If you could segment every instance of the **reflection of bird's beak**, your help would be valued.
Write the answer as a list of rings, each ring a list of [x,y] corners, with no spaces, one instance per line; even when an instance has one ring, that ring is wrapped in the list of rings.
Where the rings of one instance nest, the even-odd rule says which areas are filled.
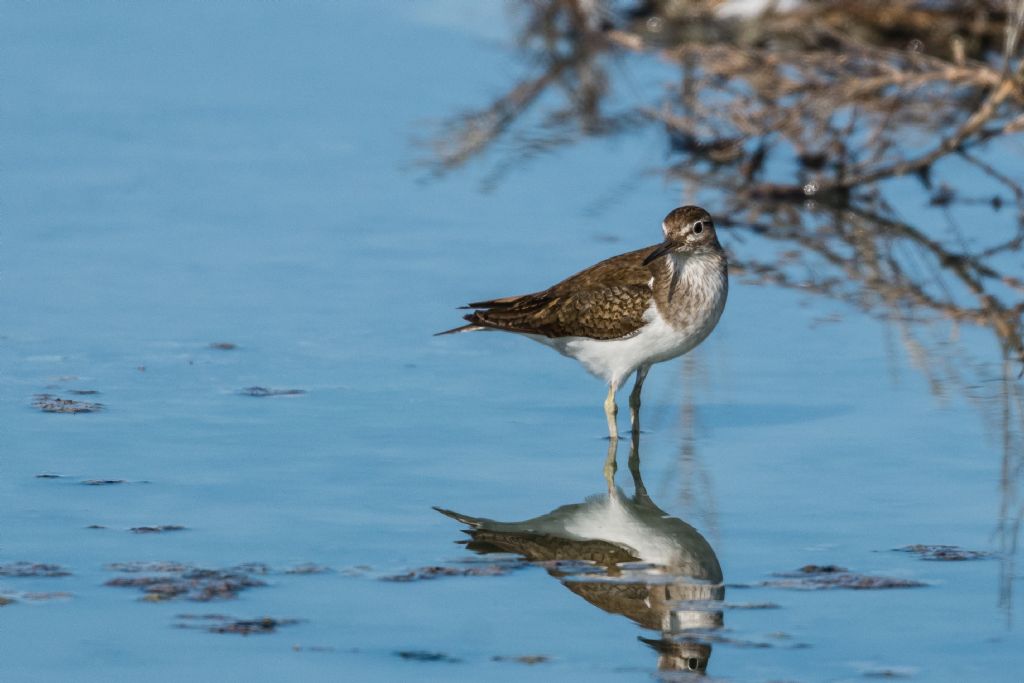
[[[660,245],[643,260],[643,265],[647,265],[658,258],[668,253],[674,249],[676,245],[672,241],[667,240]]]

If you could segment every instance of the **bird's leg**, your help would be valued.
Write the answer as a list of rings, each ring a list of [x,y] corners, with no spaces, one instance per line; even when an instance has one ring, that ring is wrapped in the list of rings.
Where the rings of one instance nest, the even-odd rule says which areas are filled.
[[[641,393],[643,384],[651,365],[642,365],[637,369],[634,387],[629,398],[631,426],[634,434],[639,433],[640,429],[639,424],[639,413],[641,402]]]
[[[615,402],[615,397],[618,387],[616,383],[611,383],[609,387],[609,392],[604,405],[609,431],[609,437],[615,441],[618,437],[616,417],[617,415],[617,406]]]
[[[604,467],[604,477],[608,487],[609,494],[613,493],[615,489],[614,478],[617,468],[617,456],[618,438],[612,438],[609,443],[606,461]]]

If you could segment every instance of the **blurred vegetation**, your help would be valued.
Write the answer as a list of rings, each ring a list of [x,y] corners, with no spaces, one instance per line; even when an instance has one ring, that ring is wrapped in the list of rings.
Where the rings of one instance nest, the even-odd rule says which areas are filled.
[[[751,3],[683,0],[648,0],[631,6],[587,0],[534,0],[513,5],[520,24],[519,43],[532,71],[483,109],[459,116],[437,141],[437,169],[455,169],[508,135],[521,157],[577,141],[579,135],[613,135],[650,122],[665,128],[673,150],[686,160],[671,170],[745,197],[804,198],[843,201],[861,186],[895,176],[917,173],[930,188],[932,166],[947,154],[968,152],[993,138],[1024,130],[1024,63],[1017,59],[1024,4],[1018,1],[1012,14],[997,2],[839,1],[765,3],[762,11],[748,16],[722,12]],[[624,52],[655,58],[678,69],[678,81],[654,93],[613,97],[612,66]],[[765,162],[770,155],[792,156],[798,163],[789,178],[766,179]],[[1020,185],[994,175],[1003,184],[1020,200]],[[524,116],[533,106],[544,109],[539,117]]]

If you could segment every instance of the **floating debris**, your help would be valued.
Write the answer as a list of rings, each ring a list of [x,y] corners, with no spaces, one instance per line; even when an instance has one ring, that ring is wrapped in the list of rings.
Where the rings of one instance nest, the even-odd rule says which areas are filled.
[[[61,475],[53,473],[41,473],[36,475],[35,474],[35,478],[42,479],[53,479],[64,478],[64,475]]]
[[[180,621],[175,627],[205,630],[212,633],[246,635],[259,634],[269,634],[275,632],[279,627],[298,623],[298,619],[280,619],[268,617],[261,617],[254,619],[238,619],[224,615],[216,614],[195,615],[191,614],[182,614],[175,617]],[[207,622],[205,623],[191,623],[189,622]]]
[[[68,600],[73,597],[73,593],[62,591],[55,591],[53,592],[27,592],[18,594],[19,598],[27,601],[36,602],[55,600]]]
[[[0,565],[0,576],[15,577],[58,577],[69,576],[71,573],[59,565],[42,563],[35,563],[21,561],[8,564]]]
[[[811,564],[801,567],[798,571],[800,574],[820,574],[841,573],[848,572],[848,569],[835,565],[816,565]]]
[[[878,679],[900,679],[913,677],[913,673],[908,669],[900,669],[884,668],[865,671],[862,675],[867,678]]]
[[[96,524],[92,524],[85,527],[87,529],[106,529],[107,527],[103,525]]]
[[[966,550],[953,545],[932,545],[916,544],[894,549],[895,551],[916,554],[922,559],[933,561],[962,561],[992,558],[992,553],[980,551]]]
[[[435,662],[458,663],[463,661],[443,653],[417,650],[412,651],[398,651],[393,654],[403,659],[422,662]]]
[[[0,596],[0,607],[7,606],[17,601],[14,599],[2,596]]]
[[[271,573],[271,569],[267,564],[260,562],[250,562],[237,565],[234,568],[235,571],[241,571],[249,574],[264,575]]]
[[[294,652],[320,652],[324,653],[335,652],[336,648],[329,646],[304,646],[296,644],[291,647]]]
[[[374,572],[374,568],[368,565],[355,565],[355,566],[344,568],[340,570],[341,576],[358,577],[365,576]]]
[[[101,393],[97,390],[89,389],[69,389],[67,392],[76,395],[97,395]]]
[[[108,569],[142,575],[120,577],[109,580],[105,585],[115,587],[138,588],[144,593],[142,600],[150,602],[161,602],[174,599],[183,599],[199,602],[235,599],[238,593],[249,588],[265,586],[264,582],[237,567],[226,569],[205,569],[177,563],[164,563],[109,565]],[[160,572],[155,575],[148,572]]]
[[[294,574],[301,575],[329,573],[333,571],[330,567],[319,565],[312,563],[304,563],[285,570],[285,574]]]
[[[301,395],[307,392],[301,389],[273,389],[257,386],[253,386],[241,389],[239,393],[243,395],[255,397],[284,396],[288,396]]]
[[[209,348],[217,350],[223,350],[225,351],[238,349],[237,344],[230,342],[214,342],[209,344]]]
[[[384,581],[401,582],[407,582],[457,576],[461,577],[470,576],[499,576],[507,574],[511,571],[529,566],[527,562],[519,560],[513,560],[508,562],[498,563],[493,563],[460,567],[436,565],[417,568],[404,573],[379,577]]]
[[[104,405],[97,403],[87,402],[61,398],[50,394],[36,394],[33,399],[32,406],[44,412],[59,413],[82,413],[97,412],[103,409]]]
[[[266,617],[254,620],[238,620],[210,627],[209,631],[215,633],[231,633],[243,635],[247,635],[257,633],[261,634],[272,633],[280,626],[297,623],[297,620],[291,619],[277,619]]]
[[[192,568],[190,565],[174,562],[129,562],[125,563],[112,563],[105,566],[108,571],[115,571],[123,573],[136,573],[149,572],[172,573],[179,573],[187,571]]]
[[[126,483],[126,480],[116,479],[118,480],[110,479],[89,479],[81,481],[82,485],[97,486],[114,485]]]
[[[779,588],[808,590],[833,589],[870,590],[923,587],[928,584],[914,580],[856,573],[835,565],[806,565],[795,572],[775,574],[781,578],[762,582],[762,586]]]
[[[181,531],[187,528],[181,525],[157,525],[155,526],[146,526],[134,527],[130,529],[131,532],[139,534],[161,533],[166,532]]]
[[[496,655],[491,658],[492,661],[511,662],[529,665],[534,665],[550,661],[550,657],[543,655],[504,656],[500,655]]]

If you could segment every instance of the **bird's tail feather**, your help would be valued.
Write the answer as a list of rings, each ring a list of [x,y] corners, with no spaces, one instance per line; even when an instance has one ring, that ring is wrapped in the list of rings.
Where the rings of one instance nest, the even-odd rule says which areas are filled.
[[[479,528],[486,521],[481,518],[477,518],[466,515],[447,509],[442,508],[437,506],[433,506],[433,509],[446,516],[469,526],[475,527]]]
[[[440,332],[434,334],[434,336],[439,336],[451,334],[476,331],[486,329],[485,327],[474,324],[467,324],[469,325],[464,325]]]

